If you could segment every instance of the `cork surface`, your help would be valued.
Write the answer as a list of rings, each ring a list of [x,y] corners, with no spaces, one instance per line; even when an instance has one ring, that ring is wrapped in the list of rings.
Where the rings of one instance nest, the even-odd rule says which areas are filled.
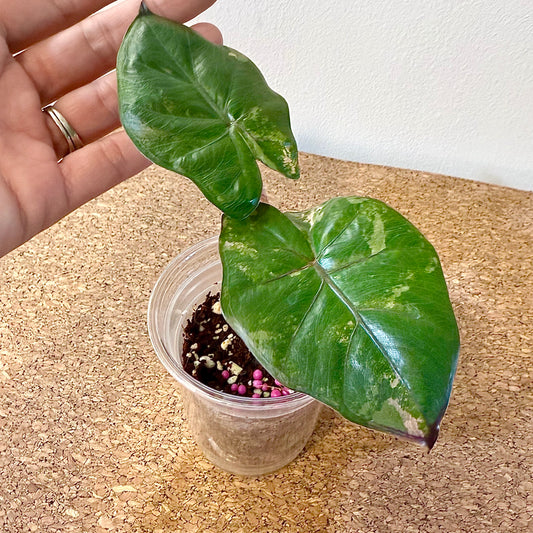
[[[442,423],[440,438],[430,454],[413,444],[348,423],[330,411],[324,412],[309,445],[293,463],[274,474],[252,479],[226,474],[204,459],[189,434],[177,385],[157,360],[147,336],[145,315],[151,287],[168,261],[186,247],[218,231],[219,215],[187,180],[154,167],[100,197],[0,261],[0,530],[4,532],[298,532],[524,532],[533,530],[533,275],[533,193],[417,172],[357,164],[302,154],[302,179],[293,183],[264,170],[270,203],[286,210],[305,208],[337,195],[365,195],[384,200],[410,219],[433,243],[441,258],[461,332],[461,356],[449,409]]]

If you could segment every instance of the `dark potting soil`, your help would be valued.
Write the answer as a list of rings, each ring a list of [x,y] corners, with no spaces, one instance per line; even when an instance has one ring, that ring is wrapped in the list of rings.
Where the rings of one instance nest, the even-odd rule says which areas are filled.
[[[184,330],[183,353],[183,366],[186,372],[204,384],[218,391],[230,394],[251,397],[264,397],[286,395],[291,392],[274,379],[268,372],[255,358],[242,341],[227,323],[222,315],[220,307],[220,294],[213,295],[209,293],[203,303],[197,307]]]

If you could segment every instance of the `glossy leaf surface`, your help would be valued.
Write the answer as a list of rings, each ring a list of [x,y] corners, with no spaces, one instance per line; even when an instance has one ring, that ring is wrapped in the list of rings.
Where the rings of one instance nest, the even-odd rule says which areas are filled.
[[[230,216],[243,219],[257,207],[261,193],[262,182],[256,159],[290,178],[299,177],[296,143],[291,131],[288,108],[284,99],[269,88],[257,67],[246,57],[231,48],[212,44],[187,27],[154,15],[143,8],[127,32],[117,58],[118,88],[121,120],[127,133],[143,154],[157,164],[192,179],[211,202]]]
[[[285,385],[314,396],[356,423],[416,440],[431,447],[438,436],[439,424],[448,403],[459,351],[459,335],[439,259],[433,247],[418,230],[396,211],[379,201],[366,198],[351,197],[333,199],[318,207],[304,212],[283,214],[271,206],[262,203],[245,223],[225,217],[219,243],[223,267],[222,307],[225,317],[264,366]]]

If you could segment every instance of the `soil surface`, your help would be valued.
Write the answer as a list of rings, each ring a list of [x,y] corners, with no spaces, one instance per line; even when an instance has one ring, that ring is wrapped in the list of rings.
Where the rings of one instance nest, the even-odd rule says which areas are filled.
[[[216,390],[230,394],[251,397],[271,397],[289,394],[291,391],[275,380],[255,358],[242,341],[227,323],[222,315],[220,307],[220,294],[213,295],[209,293],[204,301],[194,312],[184,330],[183,355],[183,365],[186,372],[206,385]]]

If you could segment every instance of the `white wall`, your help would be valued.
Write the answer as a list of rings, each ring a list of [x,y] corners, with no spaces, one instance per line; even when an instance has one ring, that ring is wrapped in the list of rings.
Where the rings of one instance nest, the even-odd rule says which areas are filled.
[[[301,150],[344,159],[430,171],[533,190],[533,0],[255,0],[220,0],[198,19],[215,23],[223,32],[226,44],[248,55],[262,70],[271,86],[288,100],[295,134]]]

